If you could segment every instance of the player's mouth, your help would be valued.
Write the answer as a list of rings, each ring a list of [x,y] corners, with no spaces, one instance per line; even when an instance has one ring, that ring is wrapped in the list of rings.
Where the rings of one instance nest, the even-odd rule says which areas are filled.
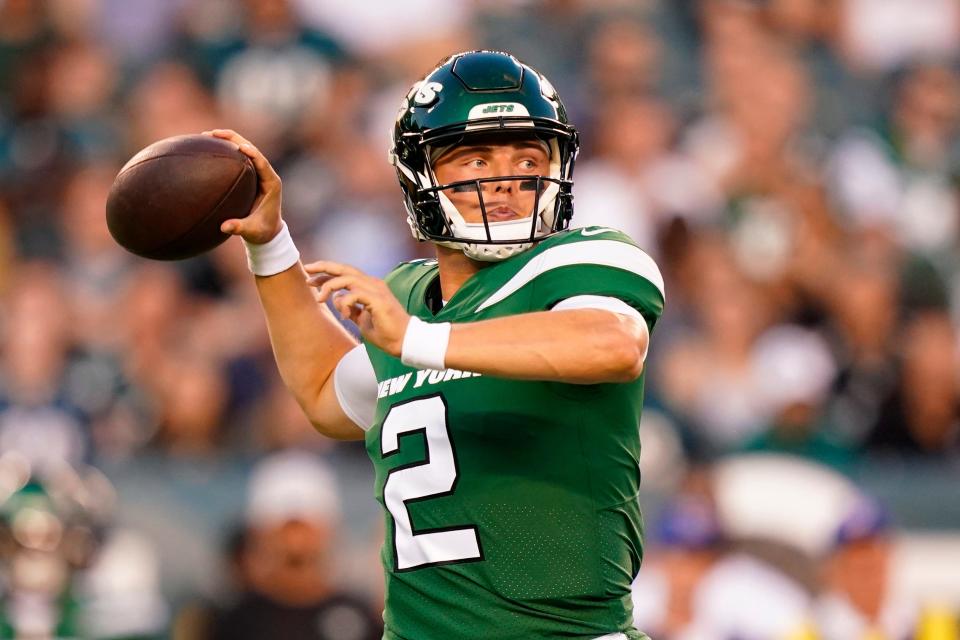
[[[487,218],[489,222],[498,222],[520,218],[520,215],[510,207],[501,205],[487,209]]]

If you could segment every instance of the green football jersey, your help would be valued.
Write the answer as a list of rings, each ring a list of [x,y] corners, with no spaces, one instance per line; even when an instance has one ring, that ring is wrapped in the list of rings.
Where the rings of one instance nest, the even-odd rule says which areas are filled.
[[[454,370],[416,370],[368,343],[366,347],[379,385],[374,422],[366,436],[366,447],[376,469],[376,496],[385,509],[386,533],[382,556],[386,576],[385,639],[394,640],[594,638],[619,631],[632,639],[645,637],[632,627],[630,586],[642,558],[642,522],[638,502],[640,446],[638,428],[643,396],[643,377],[630,383],[585,385],[504,379]],[[563,300],[580,295],[614,296],[638,310],[652,329],[664,306],[663,282],[655,263],[623,234],[603,227],[572,230],[550,237],[524,253],[489,266],[472,276],[435,315],[428,305],[428,292],[438,277],[437,261],[423,260],[402,264],[387,277],[387,284],[409,313],[427,321],[462,323],[546,310]]]

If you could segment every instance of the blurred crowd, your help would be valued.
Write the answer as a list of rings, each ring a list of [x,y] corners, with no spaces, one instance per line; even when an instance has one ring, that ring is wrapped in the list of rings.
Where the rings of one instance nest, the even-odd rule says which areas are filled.
[[[377,276],[431,248],[410,238],[395,176],[385,157],[399,100],[413,82],[451,52],[474,48],[506,49],[545,73],[557,88],[585,142],[575,173],[575,224],[622,228],[659,262],[669,301],[648,358],[643,467],[650,550],[636,592],[637,622],[661,640],[954,639],[960,594],[960,359],[960,4],[953,0],[418,0],[341,3],[333,0],[0,0],[0,500],[0,636],[122,638],[264,638],[281,628],[283,638],[377,638],[381,598],[377,548],[382,526],[362,445],[332,443],[315,434],[279,382],[252,281],[238,241],[186,262],[162,263],[136,259],[114,244],[103,221],[105,196],[120,166],[137,150],[163,137],[225,126],[240,131],[268,155],[284,180],[284,215],[305,258],[343,260]]]

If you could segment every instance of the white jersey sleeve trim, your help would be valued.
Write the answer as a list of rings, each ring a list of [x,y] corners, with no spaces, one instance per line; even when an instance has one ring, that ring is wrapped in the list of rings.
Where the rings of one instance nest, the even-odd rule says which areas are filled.
[[[336,395],[340,405],[347,417],[365,431],[370,429],[374,420],[377,398],[377,382],[374,370],[365,347],[361,344],[355,347],[341,358],[334,371],[334,383]]]
[[[599,309],[612,311],[616,313],[633,317],[639,320],[643,320],[642,314],[636,309],[625,302],[621,299],[609,296],[588,295],[572,296],[559,302],[550,310],[556,311],[568,309]]]
[[[608,296],[582,295],[568,298],[561,301],[552,307],[551,311],[579,309],[598,309],[610,311],[637,319],[646,337],[646,346],[642,355],[641,360],[645,361],[649,344],[649,329],[645,320],[639,311],[622,300]]]
[[[479,312],[505,299],[541,274],[547,271],[565,266],[590,264],[617,268],[631,272],[650,281],[665,298],[664,282],[661,273],[652,258],[640,249],[628,243],[612,240],[590,240],[550,247],[525,265],[505,284],[477,307],[476,311]]]

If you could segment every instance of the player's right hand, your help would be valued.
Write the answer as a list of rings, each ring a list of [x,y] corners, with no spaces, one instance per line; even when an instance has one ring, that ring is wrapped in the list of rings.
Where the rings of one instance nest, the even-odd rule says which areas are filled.
[[[265,244],[278,234],[282,225],[281,214],[282,184],[280,178],[264,155],[251,143],[235,131],[228,129],[215,129],[202,133],[233,142],[238,145],[241,152],[250,157],[258,175],[258,195],[252,207],[249,215],[243,218],[228,219],[221,224],[221,231],[228,234],[241,236],[244,240],[256,244]]]
[[[317,288],[315,297],[318,302],[324,303],[338,291],[344,292],[333,297],[334,305],[343,319],[349,319],[356,324],[364,338],[393,356],[400,358],[404,336],[411,318],[383,280],[366,274],[351,266],[329,261],[319,261],[304,265],[309,285]]]

